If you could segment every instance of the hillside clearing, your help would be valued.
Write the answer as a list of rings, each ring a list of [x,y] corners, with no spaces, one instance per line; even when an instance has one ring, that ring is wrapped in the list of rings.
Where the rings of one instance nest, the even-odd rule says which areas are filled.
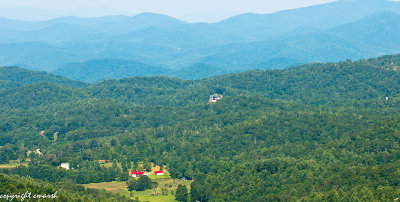
[[[86,188],[101,189],[114,193],[121,194],[127,196],[132,198],[130,199],[135,199],[135,197],[138,197],[140,201],[149,201],[153,202],[164,201],[168,202],[169,201],[175,201],[175,191],[179,184],[187,186],[190,190],[190,185],[192,181],[186,180],[186,181],[174,179],[153,179],[152,181],[158,183],[158,186],[154,189],[142,191],[133,191],[132,194],[128,190],[125,182],[110,182],[96,183],[86,184],[82,185]],[[162,191],[161,188],[166,188],[168,191],[168,195],[162,195]],[[156,193],[156,195],[153,194]]]

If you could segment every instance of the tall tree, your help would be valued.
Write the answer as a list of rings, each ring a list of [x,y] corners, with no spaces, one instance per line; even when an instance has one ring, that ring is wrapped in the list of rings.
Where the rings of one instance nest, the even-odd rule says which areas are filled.
[[[188,192],[187,187],[179,184],[178,187],[178,188],[175,195],[177,201],[186,202],[188,201]]]

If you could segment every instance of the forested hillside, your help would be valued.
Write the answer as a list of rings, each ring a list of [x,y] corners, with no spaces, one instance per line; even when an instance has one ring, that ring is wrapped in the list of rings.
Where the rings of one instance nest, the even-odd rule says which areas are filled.
[[[45,82],[57,84],[61,84],[66,86],[77,87],[83,87],[87,85],[85,83],[69,79],[64,77],[46,73],[47,72],[39,72],[25,69],[16,67],[0,67],[0,87],[12,87],[19,86],[27,84],[41,83]]]
[[[63,189],[63,197],[85,197],[89,200],[100,200],[104,197],[122,197],[97,191],[93,193],[73,184],[86,184],[94,182],[127,181],[129,171],[143,165],[165,165],[173,178],[194,179],[190,192],[190,201],[207,201],[212,200],[243,201],[296,200],[362,201],[393,200],[400,195],[398,164],[400,160],[400,107],[400,79],[398,70],[400,55],[391,55],[373,59],[335,63],[314,63],[283,70],[254,71],[238,73],[198,80],[184,80],[168,77],[135,77],[117,80],[108,80],[88,85],[68,80],[61,82],[49,74],[34,72],[25,73],[23,69],[15,68],[0,74],[0,84],[8,87],[0,91],[0,164],[18,161],[21,165],[14,168],[2,169],[4,181],[0,189],[6,192],[9,183],[27,181],[32,188],[39,191],[41,186],[56,186],[48,191]],[[216,93],[223,95],[223,99],[215,103],[208,103],[209,96]],[[110,160],[113,164],[105,168],[97,160]],[[63,162],[68,162],[74,170],[58,168]],[[24,190],[25,185],[14,190]],[[37,181],[30,178],[45,180]]]

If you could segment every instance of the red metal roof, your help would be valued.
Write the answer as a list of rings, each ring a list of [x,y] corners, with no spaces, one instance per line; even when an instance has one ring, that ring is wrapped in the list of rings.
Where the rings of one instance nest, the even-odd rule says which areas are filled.
[[[155,171],[154,173],[158,174],[159,173],[163,173],[165,171]]]
[[[134,174],[139,175],[143,175],[145,172],[134,171],[130,174],[133,175]]]

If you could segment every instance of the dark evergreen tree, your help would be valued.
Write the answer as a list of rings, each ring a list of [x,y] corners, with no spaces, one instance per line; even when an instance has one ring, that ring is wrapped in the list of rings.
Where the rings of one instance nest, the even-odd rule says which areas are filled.
[[[188,201],[188,192],[187,187],[179,184],[177,189],[176,192],[175,197],[177,201],[186,202]]]

